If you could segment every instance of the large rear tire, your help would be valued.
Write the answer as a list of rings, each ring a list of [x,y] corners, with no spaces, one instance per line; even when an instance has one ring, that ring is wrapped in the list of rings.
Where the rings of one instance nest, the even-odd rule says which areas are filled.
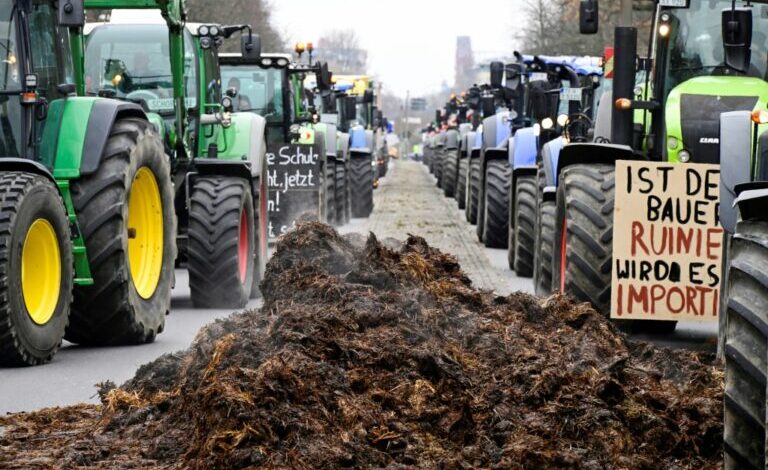
[[[336,197],[335,193],[336,189],[336,179],[335,160],[327,159],[324,166],[324,202],[323,200],[325,218],[324,222],[330,225],[336,224]]]
[[[247,181],[239,177],[207,176],[196,178],[191,192],[189,214],[188,270],[191,299],[195,308],[241,308],[245,306],[252,293],[254,271],[255,231],[253,199]]]
[[[0,230],[0,272],[5,273],[0,278],[0,366],[32,366],[50,361],[60,346],[69,319],[73,284],[73,259],[68,218],[56,185],[45,177],[23,172],[1,172],[0,177],[0,219],[2,223]]]
[[[556,248],[553,269],[553,287],[572,296],[579,301],[592,303],[596,310],[606,316],[610,315],[614,199],[615,189],[615,169],[614,165],[598,164],[580,164],[567,167],[560,175],[557,196],[555,231]]]
[[[476,224],[478,219],[478,212],[480,188],[482,166],[480,158],[470,159],[469,168],[469,179],[467,199],[467,204],[465,213],[467,222],[471,224]]]
[[[90,286],[75,286],[71,317],[65,338],[74,343],[100,345],[151,343],[162,330],[170,307],[176,255],[176,219],[169,158],[165,154],[162,140],[151,124],[141,118],[119,119],[113,124],[99,168],[94,173],[72,181],[72,197],[86,246],[94,284]]]
[[[765,271],[768,264],[768,221],[740,221],[732,242],[731,256],[728,276],[729,280],[726,321],[727,325],[725,352],[725,398],[724,427],[725,469],[766,469],[766,376],[768,372],[767,356],[768,352],[768,276]]]
[[[372,164],[371,155],[358,155],[351,158],[351,209],[352,217],[359,218],[369,217],[373,210],[374,173]]]
[[[344,225],[347,221],[346,212],[347,214],[346,205],[347,194],[348,192],[346,185],[346,170],[344,162],[338,162],[335,166],[335,196],[336,218],[336,223],[339,225]]]
[[[534,255],[536,228],[537,188],[537,179],[535,175],[520,175],[516,181],[515,194],[513,202],[514,210],[512,214],[513,222],[511,229],[513,234],[511,238],[513,245],[508,248],[513,254],[514,261],[513,268],[517,275],[523,277],[532,277],[534,269]]]
[[[444,158],[442,188],[445,197],[452,198],[455,196],[458,174],[458,151],[453,150],[451,151],[447,151]]]
[[[438,188],[442,188],[443,169],[443,165],[445,156],[445,152],[442,148],[436,152],[435,156],[434,169],[434,175],[436,179],[436,185]]]
[[[511,178],[511,168],[506,160],[493,160],[487,163],[486,176],[486,185],[484,193],[484,209],[482,238],[487,248],[507,249],[509,226],[508,212],[509,200],[509,189]]]
[[[464,158],[459,160],[458,168],[457,185],[455,195],[458,204],[458,208],[463,211],[466,207],[466,189],[469,160],[468,158]]]

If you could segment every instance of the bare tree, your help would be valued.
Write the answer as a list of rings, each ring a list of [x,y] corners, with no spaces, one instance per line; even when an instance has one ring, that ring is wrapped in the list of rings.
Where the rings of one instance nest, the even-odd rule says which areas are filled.
[[[271,22],[271,15],[272,5],[270,0],[229,0],[225,2],[205,0],[187,0],[188,18],[189,22],[205,22],[225,24],[238,24],[249,23],[253,28],[254,32],[260,34],[263,52],[282,52],[286,50],[285,40]],[[226,49],[230,50],[239,48],[239,42],[231,40],[226,43]],[[221,3],[227,3],[224,8]]]
[[[356,32],[352,29],[337,29],[326,32],[318,41],[317,46],[317,57],[322,60],[327,61],[331,70],[338,74],[361,74],[366,73],[367,67],[367,51],[361,47],[359,38]]]

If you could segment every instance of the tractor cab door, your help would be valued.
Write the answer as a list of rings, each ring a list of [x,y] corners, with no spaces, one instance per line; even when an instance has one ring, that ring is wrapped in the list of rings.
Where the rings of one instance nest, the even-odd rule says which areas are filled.
[[[69,94],[75,92],[73,62],[70,45],[69,32],[66,28],[58,26],[57,10],[51,0],[34,0],[28,4],[30,9],[26,13],[26,25],[29,39],[27,61],[29,73],[37,76],[37,89],[38,97],[37,104],[25,107],[31,127],[30,152],[36,160],[51,169],[54,163],[60,123],[64,108],[64,102]]]
[[[21,16],[17,2],[13,0],[0,0],[0,158],[17,158],[26,155],[26,137],[29,132],[28,126],[24,125],[30,121],[22,108],[21,101],[23,75],[21,43],[18,39],[22,37],[19,25]]]

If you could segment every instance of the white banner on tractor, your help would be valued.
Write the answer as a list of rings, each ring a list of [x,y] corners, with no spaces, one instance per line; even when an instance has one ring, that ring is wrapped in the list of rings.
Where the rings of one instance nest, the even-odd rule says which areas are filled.
[[[716,321],[718,317],[722,267],[723,233],[718,220],[720,171],[718,165],[698,164],[677,164],[631,161],[618,161],[616,167],[616,190],[614,214],[612,298],[611,318],[625,320],[677,320]]]

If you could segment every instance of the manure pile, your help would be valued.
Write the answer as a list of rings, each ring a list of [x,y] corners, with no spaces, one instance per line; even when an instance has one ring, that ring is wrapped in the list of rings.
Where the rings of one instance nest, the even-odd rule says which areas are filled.
[[[577,305],[558,295],[542,300],[522,293],[503,298],[474,289],[455,258],[429,247],[423,239],[413,236],[399,246],[356,235],[342,237],[328,226],[308,222],[281,238],[262,286],[266,301],[263,309],[236,314],[203,328],[190,349],[146,364],[123,387],[101,384],[102,403],[0,417],[0,468],[181,468],[204,469],[275,468],[339,469],[344,468],[482,468],[687,469],[718,468],[722,457],[722,373],[710,355],[662,349],[630,341],[587,305]]]

